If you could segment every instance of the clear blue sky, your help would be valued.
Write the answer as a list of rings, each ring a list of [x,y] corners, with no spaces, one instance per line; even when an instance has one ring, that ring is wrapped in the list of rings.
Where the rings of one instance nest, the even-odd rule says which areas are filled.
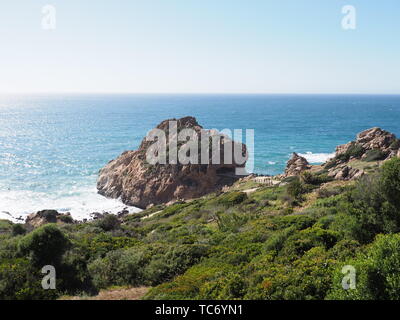
[[[180,93],[400,93],[400,0],[367,1],[363,0],[133,0],[97,0],[93,1],[75,0],[2,0],[0,6],[0,92],[116,92],[149,93],[153,92]],[[41,29],[42,7],[47,4],[55,5],[57,12],[56,30],[46,31]],[[353,5],[357,10],[357,29],[344,31],[341,26],[343,5]]]

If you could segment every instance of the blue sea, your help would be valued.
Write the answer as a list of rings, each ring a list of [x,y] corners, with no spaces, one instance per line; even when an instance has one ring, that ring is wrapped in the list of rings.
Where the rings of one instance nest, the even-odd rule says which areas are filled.
[[[64,212],[71,212],[74,217],[81,219],[87,217],[89,213],[107,211],[117,212],[126,206],[116,200],[105,199],[96,193],[96,180],[99,169],[124,151],[137,148],[146,133],[164,119],[193,115],[203,127],[209,129],[255,129],[254,173],[274,175],[282,172],[292,152],[302,153],[312,163],[321,163],[331,156],[337,145],[353,140],[358,132],[375,126],[379,126],[400,136],[400,96],[370,95],[160,95],[42,95],[0,96],[0,218],[19,217],[43,209],[54,209]]]

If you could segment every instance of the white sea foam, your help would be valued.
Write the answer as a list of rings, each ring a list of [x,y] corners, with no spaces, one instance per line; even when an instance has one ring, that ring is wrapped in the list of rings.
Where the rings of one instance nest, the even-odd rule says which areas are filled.
[[[277,163],[273,161],[268,161],[268,164],[270,165],[274,165]]]
[[[308,162],[312,164],[319,164],[323,163],[327,161],[335,156],[335,153],[316,153],[308,152],[304,154],[298,154],[301,156],[307,159]]]
[[[63,213],[70,212],[73,218],[77,220],[90,219],[90,214],[94,212],[104,213],[105,212],[116,213],[121,211],[126,207],[131,214],[142,211],[135,207],[131,207],[127,206],[120,201],[115,199],[108,199],[98,194],[95,188],[83,188],[61,195],[56,193],[52,194],[29,191],[9,191],[4,190],[0,191],[0,219],[5,219],[17,222],[23,222],[28,214],[46,209],[53,209]]]

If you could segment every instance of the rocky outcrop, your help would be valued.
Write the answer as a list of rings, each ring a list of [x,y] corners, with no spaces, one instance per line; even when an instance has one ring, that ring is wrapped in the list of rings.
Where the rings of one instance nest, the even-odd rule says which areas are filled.
[[[244,168],[245,162],[239,165],[234,161],[227,161],[224,154],[227,143],[233,141],[215,131],[204,130],[193,117],[165,120],[155,128],[166,133],[167,150],[157,149],[155,153],[157,157],[166,151],[167,164],[149,164],[146,154],[154,147],[154,141],[143,140],[138,150],[124,152],[116,159],[110,162],[100,171],[97,184],[98,192],[106,197],[115,198],[120,198],[125,204],[135,206],[143,209],[149,206],[178,200],[195,198],[220,189],[235,182],[238,178],[235,174],[237,168]],[[218,140],[220,164],[215,164],[216,152],[209,152],[208,164],[185,163],[178,161],[174,163],[173,156],[170,160],[170,150],[174,154],[186,144],[181,142],[177,145],[171,144],[184,129],[192,129],[199,142],[202,135],[207,137],[211,141],[215,138],[226,138]],[[241,151],[242,156],[247,155],[245,144],[234,143],[237,149]],[[170,121],[176,121],[176,132],[170,129]],[[204,163],[204,159],[200,158],[201,151],[197,163]],[[197,143],[195,147],[200,148],[201,143]]]
[[[345,164],[342,164],[330,169],[329,170],[328,176],[333,178],[337,180],[351,180],[356,179],[364,175],[365,173],[364,171],[356,168],[353,168]]]
[[[287,163],[284,175],[284,177],[296,176],[298,175],[302,172],[311,168],[310,164],[308,162],[305,158],[301,156],[296,153],[293,153],[292,157]]]
[[[74,223],[74,221],[69,213],[64,214],[60,213],[55,210],[43,210],[36,213],[33,213],[27,216],[25,222],[28,227],[35,228],[39,227],[46,224],[51,223],[65,224]]]
[[[368,156],[368,151],[377,150],[381,152],[382,156],[382,160],[388,159],[393,157],[397,155],[400,150],[400,144],[394,134],[377,127],[372,128],[362,132],[357,135],[356,140],[343,145],[338,146],[336,149],[336,158],[338,158],[342,155],[348,155],[349,159],[353,158],[364,159]],[[352,151],[356,151],[353,154]],[[345,159],[344,157],[341,158]]]
[[[373,161],[384,161],[396,156],[400,156],[400,140],[398,140],[394,134],[376,127],[364,131],[358,134],[355,140],[343,145],[338,146],[336,149],[335,157],[324,164],[324,168],[328,170],[328,174],[329,176],[339,180],[349,180],[356,179],[365,174],[364,170],[355,168],[352,167],[352,160]]]
[[[327,170],[328,176],[338,180],[351,180],[356,179],[364,175],[363,165],[354,166],[358,159],[358,165],[361,161],[370,162],[385,161],[395,156],[400,157],[400,141],[394,134],[376,127],[364,131],[358,134],[355,140],[348,143],[336,147],[335,157],[322,165],[322,169]],[[306,159],[294,153],[291,159],[288,161],[284,175],[280,176],[282,178],[299,175],[302,172],[311,168]]]

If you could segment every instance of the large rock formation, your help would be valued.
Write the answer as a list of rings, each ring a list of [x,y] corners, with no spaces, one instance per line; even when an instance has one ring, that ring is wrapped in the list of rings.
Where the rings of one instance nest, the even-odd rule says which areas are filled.
[[[358,134],[355,141],[352,141],[346,144],[338,146],[336,149],[335,157],[329,161],[323,167],[329,171],[328,175],[336,179],[343,180],[351,180],[361,177],[365,173],[363,169],[352,167],[352,161],[356,160],[369,161],[384,161],[396,156],[400,156],[400,140],[398,140],[394,134],[376,127],[364,131]]]
[[[215,131],[204,130],[193,117],[186,117],[181,119],[172,119],[163,121],[156,128],[166,133],[167,148],[163,150],[162,148],[154,148],[154,141],[143,140],[138,150],[124,152],[116,159],[110,162],[100,171],[97,184],[98,192],[106,197],[115,198],[120,198],[125,204],[143,208],[153,205],[179,200],[195,198],[220,189],[235,182],[238,178],[235,174],[237,168],[244,168],[245,162],[239,164],[224,157],[226,143],[233,141]],[[207,164],[199,164],[193,163],[183,164],[179,160],[174,165],[173,156],[170,160],[170,151],[176,154],[177,150],[181,151],[186,142],[180,142],[176,145],[171,144],[183,130],[190,128],[199,141],[202,135],[207,136],[209,141],[216,137],[226,139],[219,139],[219,148],[220,164],[215,164],[215,157],[218,153],[209,152]],[[149,164],[147,154],[151,149],[157,157],[166,152],[167,164]],[[241,151],[241,155],[245,156],[247,152],[245,144],[233,143],[237,149]],[[170,121],[176,121],[177,131],[173,131],[170,126]],[[200,157],[201,152],[199,151],[198,163],[205,163]],[[197,143],[195,148],[200,148],[201,143]]]
[[[292,157],[287,163],[284,175],[284,177],[296,176],[300,174],[302,172],[311,168],[311,167],[306,159],[296,153],[293,153]]]
[[[337,146],[336,149],[335,157],[321,166],[328,171],[328,176],[338,180],[349,180],[356,179],[365,174],[363,167],[360,163],[364,162],[384,161],[396,156],[400,157],[400,140],[393,134],[380,128],[376,127],[364,131],[358,134],[355,140],[343,145]],[[306,159],[294,153],[291,159],[288,161],[284,175],[281,177],[297,176],[302,172],[311,168]],[[354,167],[358,159],[358,168]]]
[[[396,156],[399,150],[400,146],[396,137],[394,134],[376,127],[364,131],[358,134],[355,141],[352,141],[346,144],[338,146],[336,149],[336,158],[340,157],[340,155],[345,155],[346,153],[352,158],[359,158],[364,159],[367,157],[368,151],[375,150],[381,151],[383,160]],[[358,152],[352,154],[351,149],[355,149],[358,148]]]

